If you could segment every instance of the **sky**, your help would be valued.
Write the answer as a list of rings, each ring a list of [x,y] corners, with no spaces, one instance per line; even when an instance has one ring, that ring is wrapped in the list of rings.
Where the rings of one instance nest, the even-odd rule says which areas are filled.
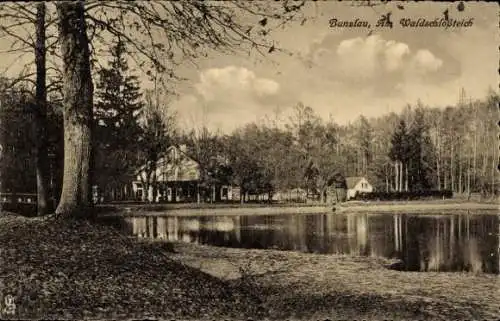
[[[457,3],[404,3],[404,10],[400,10],[393,4],[374,7],[354,7],[349,3],[319,2],[315,4],[309,2],[305,14],[314,17],[303,24],[292,24],[271,36],[282,47],[295,53],[292,57],[280,53],[268,55],[257,62],[245,56],[232,56],[214,55],[200,62],[198,68],[185,71],[191,81],[181,88],[179,98],[171,104],[187,127],[203,125],[227,132],[246,123],[258,120],[266,115],[274,117],[278,110],[284,120],[297,103],[301,102],[313,108],[317,114],[326,119],[332,117],[337,123],[345,124],[362,115],[374,117],[390,112],[398,112],[408,104],[414,104],[420,99],[425,105],[440,107],[454,104],[458,101],[460,87],[465,88],[467,96],[482,99],[490,88],[497,90],[499,82],[498,72],[499,56],[498,9],[497,5],[484,3],[467,3],[464,12],[459,12],[456,8]],[[445,30],[444,28],[403,28],[400,23],[401,18],[441,18],[445,9],[458,20],[473,18],[473,26]],[[340,20],[364,19],[374,26],[381,15],[392,11],[393,28],[373,28],[371,35],[366,28],[330,28],[329,20],[333,18]]]
[[[331,118],[341,125],[353,121],[361,115],[372,117],[400,111],[408,104],[414,104],[419,100],[430,107],[444,107],[458,102],[460,88],[464,88],[468,97],[478,99],[484,97],[490,88],[498,91],[499,41],[499,27],[498,6],[484,2],[466,3],[464,11],[458,12],[456,3],[421,2],[401,3],[403,10],[397,8],[398,3],[383,4],[372,7],[353,6],[350,2],[319,1],[306,3],[303,13],[308,19],[304,23],[294,22],[272,33],[268,38],[278,47],[285,49],[290,55],[277,51],[263,56],[256,54],[222,54],[213,52],[206,58],[198,59],[196,66],[192,64],[180,65],[176,73],[188,80],[176,84],[177,97],[167,97],[165,101],[177,115],[180,127],[185,129],[204,126],[227,133],[247,123],[260,120],[266,116],[286,119],[299,102],[311,107],[322,118]],[[440,27],[402,27],[400,20],[406,18],[440,19],[447,8],[450,18],[460,21],[472,19],[472,26],[445,29]],[[357,19],[369,22],[372,28],[331,27],[329,20],[350,21]],[[390,11],[393,28],[375,28],[377,20]],[[11,63],[14,56],[0,53],[0,71]],[[146,77],[141,75],[142,83],[147,84]]]

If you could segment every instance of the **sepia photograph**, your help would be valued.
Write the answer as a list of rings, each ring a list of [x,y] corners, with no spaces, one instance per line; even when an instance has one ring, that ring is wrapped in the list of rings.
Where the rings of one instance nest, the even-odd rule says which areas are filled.
[[[214,1],[89,1],[13,1],[0,3],[0,320],[15,320],[497,320],[500,316],[500,39],[499,6],[489,2],[375,1]]]

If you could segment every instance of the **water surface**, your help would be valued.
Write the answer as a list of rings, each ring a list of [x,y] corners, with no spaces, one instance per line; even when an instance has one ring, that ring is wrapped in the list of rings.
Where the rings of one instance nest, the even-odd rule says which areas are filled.
[[[247,216],[202,216],[194,217],[178,216],[136,216],[122,217],[118,219],[119,226],[126,233],[137,237],[239,248],[274,249],[314,253],[397,258],[404,262],[403,270],[414,271],[467,271],[499,274],[499,219],[497,215],[477,214],[412,215],[408,214],[329,213],[308,215],[300,214],[291,215]]]

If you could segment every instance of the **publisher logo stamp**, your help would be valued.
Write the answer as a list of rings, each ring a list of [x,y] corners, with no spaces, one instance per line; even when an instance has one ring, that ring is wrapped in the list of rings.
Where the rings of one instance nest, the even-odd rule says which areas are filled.
[[[9,294],[5,296],[3,301],[0,307],[1,309],[1,314],[5,316],[12,315],[14,315],[16,311],[15,297]]]

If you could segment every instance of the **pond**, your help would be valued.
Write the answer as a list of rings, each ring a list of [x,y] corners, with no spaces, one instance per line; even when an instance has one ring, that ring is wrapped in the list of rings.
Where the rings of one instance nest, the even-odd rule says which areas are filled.
[[[475,213],[430,215],[346,213],[309,215],[301,214],[241,216],[126,216],[112,219],[125,233],[139,237],[176,242],[186,242],[238,248],[273,249],[326,254],[337,254],[357,256],[370,256],[401,259],[403,263],[401,269],[408,271],[466,271],[499,274],[499,219],[497,215],[479,214]]]

